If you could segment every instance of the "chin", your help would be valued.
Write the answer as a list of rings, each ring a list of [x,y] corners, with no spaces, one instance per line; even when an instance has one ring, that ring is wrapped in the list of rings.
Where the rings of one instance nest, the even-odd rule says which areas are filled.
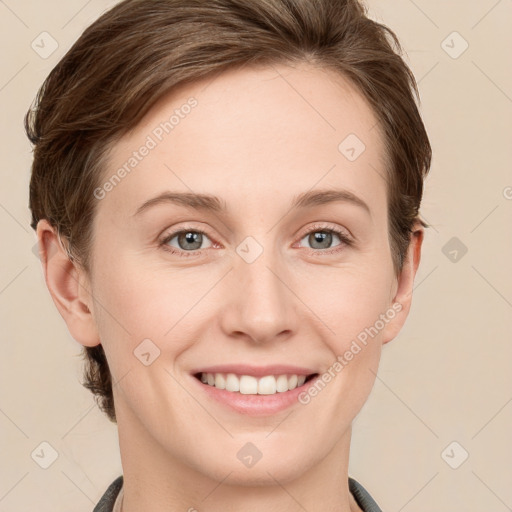
[[[282,483],[294,481],[315,464],[315,460],[305,460],[297,450],[298,445],[294,444],[295,450],[285,450],[277,442],[273,451],[270,447],[260,449],[260,456],[254,451],[255,458],[244,463],[243,457],[245,442],[240,443],[232,439],[232,448],[218,446],[219,450],[205,449],[193,454],[187,461],[181,460],[194,471],[212,480],[220,482],[224,485],[259,486],[275,485],[276,481]]]

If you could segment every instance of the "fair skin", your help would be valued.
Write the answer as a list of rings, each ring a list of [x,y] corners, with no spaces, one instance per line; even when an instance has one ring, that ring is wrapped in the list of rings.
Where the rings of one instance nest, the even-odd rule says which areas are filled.
[[[423,232],[419,224],[411,241],[402,273],[395,275],[389,241],[383,140],[373,112],[351,84],[337,74],[305,64],[234,70],[180,89],[160,100],[136,127],[113,147],[105,174],[106,180],[142,145],[155,128],[193,95],[198,104],[137,166],[98,203],[93,226],[92,270],[89,276],[69,260],[47,220],[40,221],[37,232],[43,256],[46,284],[73,337],[85,347],[102,343],[112,372],[124,481],[123,510],[235,512],[361,511],[348,489],[348,465],[352,423],[372,390],[383,345],[399,334],[410,309],[414,277],[419,263]],[[364,329],[372,325],[396,303],[403,307],[307,406],[297,402],[277,414],[261,417],[246,416],[208,398],[189,373],[196,367],[226,363],[293,364],[325,372]],[[140,205],[164,191],[214,194],[227,204],[227,212],[202,211],[167,202],[133,215]],[[343,189],[363,200],[369,210],[347,200],[291,209],[292,200],[301,193],[323,189]],[[171,253],[157,243],[166,235],[182,229],[204,231],[200,252],[175,236],[166,246],[191,257]],[[341,141],[351,132],[364,142],[366,150],[352,163],[337,149]],[[147,367],[132,354],[142,340],[150,338],[161,354]],[[260,256],[248,264],[235,250],[249,235],[264,248]],[[249,469],[236,456],[248,441],[258,448],[263,457]],[[329,246],[306,234],[337,228],[353,239],[350,246],[333,233]]]

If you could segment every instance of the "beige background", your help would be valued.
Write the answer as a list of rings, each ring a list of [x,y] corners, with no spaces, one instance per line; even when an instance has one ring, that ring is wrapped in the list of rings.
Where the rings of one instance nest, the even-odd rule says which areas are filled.
[[[424,117],[434,151],[433,167],[427,181],[422,213],[433,226],[428,230],[410,318],[400,335],[384,349],[380,370],[371,397],[355,421],[349,473],[366,487],[385,512],[504,511],[512,509],[512,347],[510,341],[512,309],[512,190],[511,155],[512,74],[510,64],[512,1],[369,0],[371,16],[395,30],[407,51],[407,59],[419,82]],[[116,427],[98,410],[90,393],[80,385],[81,361],[79,344],[71,338],[46,289],[39,260],[33,253],[35,235],[29,226],[28,191],[31,150],[23,131],[22,118],[45,77],[87,25],[115,2],[102,0],[48,0],[43,2],[7,0],[0,2],[0,35],[3,52],[0,81],[2,164],[1,168],[0,217],[2,232],[2,264],[0,268],[0,315],[2,338],[0,416],[2,465],[0,477],[0,512],[91,511],[109,483],[121,473]],[[58,49],[44,59],[30,45],[45,30],[58,42]],[[38,466],[36,453],[51,453],[41,442],[48,442],[59,456],[47,470]],[[462,461],[465,450],[470,456],[456,469],[451,468]],[[456,58],[466,42],[470,46]],[[460,244],[468,248],[463,256]]]

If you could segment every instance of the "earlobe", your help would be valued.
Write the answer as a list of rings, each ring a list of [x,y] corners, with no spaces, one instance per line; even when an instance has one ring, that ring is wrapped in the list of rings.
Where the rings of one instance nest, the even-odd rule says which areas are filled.
[[[92,299],[88,289],[82,283],[85,277],[76,263],[71,260],[66,249],[57,234],[55,228],[44,218],[37,223],[37,234],[40,258],[42,264],[45,281],[53,301],[64,320],[72,337],[82,345],[91,347],[100,344],[100,340],[90,306]]]
[[[412,299],[414,280],[421,258],[421,249],[424,237],[424,229],[418,222],[414,227],[404,263],[398,279],[396,294],[392,301],[392,308],[396,313],[386,326],[383,333],[382,342],[383,344],[387,343],[395,338],[403,327],[410,310]]]

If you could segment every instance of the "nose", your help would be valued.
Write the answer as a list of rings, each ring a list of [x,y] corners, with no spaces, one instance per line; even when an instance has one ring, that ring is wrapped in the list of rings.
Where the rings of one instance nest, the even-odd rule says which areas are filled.
[[[235,261],[234,267],[225,281],[226,288],[224,292],[227,298],[220,311],[220,324],[225,335],[232,338],[243,339],[251,343],[265,344],[274,341],[287,339],[296,332],[298,316],[298,300],[294,293],[289,272],[268,251],[264,251],[254,262],[249,263],[240,258]]]

